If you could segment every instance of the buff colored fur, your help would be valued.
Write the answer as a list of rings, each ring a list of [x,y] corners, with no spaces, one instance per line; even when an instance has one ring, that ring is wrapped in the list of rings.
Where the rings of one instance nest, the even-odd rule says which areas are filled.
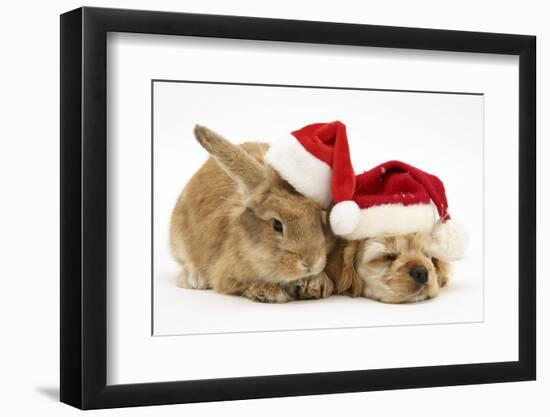
[[[211,288],[221,293],[239,295],[261,302],[286,302],[290,300],[327,297],[332,293],[333,284],[323,271],[329,242],[321,208],[318,203],[299,194],[262,160],[269,145],[258,143],[245,143],[239,146],[232,144],[216,133],[204,127],[196,126],[195,133],[197,140],[212,156],[191,179],[182,192],[173,211],[170,231],[172,252],[182,269],[177,281],[180,287],[202,289]],[[280,233],[273,229],[273,218],[282,222],[285,232]]]
[[[431,257],[426,251],[430,244],[431,236],[427,234],[412,234],[403,236],[376,238],[359,241],[348,241],[341,239],[337,241],[334,250],[329,254],[326,271],[335,284],[336,293],[348,295],[353,297],[361,296],[388,303],[396,303],[415,302],[438,296],[440,287],[446,285],[451,272],[451,264],[442,260]],[[426,284],[422,285],[417,284],[410,276],[411,267],[424,266],[428,272],[428,278]]]

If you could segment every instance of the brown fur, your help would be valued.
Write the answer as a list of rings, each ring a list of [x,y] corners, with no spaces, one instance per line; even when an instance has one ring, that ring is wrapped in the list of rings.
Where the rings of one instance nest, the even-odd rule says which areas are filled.
[[[390,237],[368,239],[360,241],[347,241],[340,239],[336,244],[333,252],[329,254],[326,271],[334,283],[337,293],[353,296],[362,296],[384,302],[392,303],[416,302],[428,298],[433,298],[439,294],[439,288],[445,286],[451,273],[451,265],[447,262],[432,257],[424,250],[429,246],[430,236],[426,234],[412,234],[404,236]],[[410,270],[416,266],[424,266],[428,272],[428,281],[422,285],[415,282],[410,275]]]
[[[322,271],[326,264],[327,241],[320,204],[299,194],[262,160],[269,145],[260,143],[245,143],[239,146],[234,145],[209,129],[197,125],[195,132],[197,140],[212,156],[190,180],[180,195],[173,211],[171,223],[171,244],[173,255],[183,268],[177,284],[189,288],[212,288],[221,293],[241,295],[257,301],[272,302],[284,302],[296,298],[312,298],[312,292],[296,289],[297,281],[305,278],[312,282],[312,287],[321,286],[319,297],[331,295],[332,283]],[[281,234],[273,229],[273,219],[281,220],[285,231]]]
[[[355,255],[360,245],[360,241],[349,241],[342,239],[338,239],[333,250],[330,253],[327,260],[327,265],[325,270],[328,276],[332,278],[335,285],[335,292],[339,294],[343,294],[355,297],[359,296],[362,292],[364,284],[362,280],[357,275],[354,264]]]

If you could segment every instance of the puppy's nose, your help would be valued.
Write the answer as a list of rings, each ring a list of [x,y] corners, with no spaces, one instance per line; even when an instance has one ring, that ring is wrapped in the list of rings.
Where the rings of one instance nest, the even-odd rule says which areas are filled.
[[[428,278],[428,273],[427,269],[423,266],[415,266],[410,269],[409,273],[412,278],[419,284],[424,284],[427,282]]]

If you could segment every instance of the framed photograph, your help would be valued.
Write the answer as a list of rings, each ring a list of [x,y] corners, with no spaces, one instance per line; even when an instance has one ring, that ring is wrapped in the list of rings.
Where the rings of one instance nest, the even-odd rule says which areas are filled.
[[[61,15],[61,401],[85,409],[534,380],[536,375],[536,244],[535,37],[529,36],[350,24],[84,7]]]

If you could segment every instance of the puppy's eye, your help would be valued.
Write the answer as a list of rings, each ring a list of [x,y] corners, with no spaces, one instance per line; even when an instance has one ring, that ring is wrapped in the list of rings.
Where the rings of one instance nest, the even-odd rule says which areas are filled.
[[[283,224],[277,219],[272,219],[272,226],[274,230],[280,233],[283,233]]]
[[[393,261],[397,259],[397,255],[395,254],[389,253],[384,255],[383,259],[387,261]]]

